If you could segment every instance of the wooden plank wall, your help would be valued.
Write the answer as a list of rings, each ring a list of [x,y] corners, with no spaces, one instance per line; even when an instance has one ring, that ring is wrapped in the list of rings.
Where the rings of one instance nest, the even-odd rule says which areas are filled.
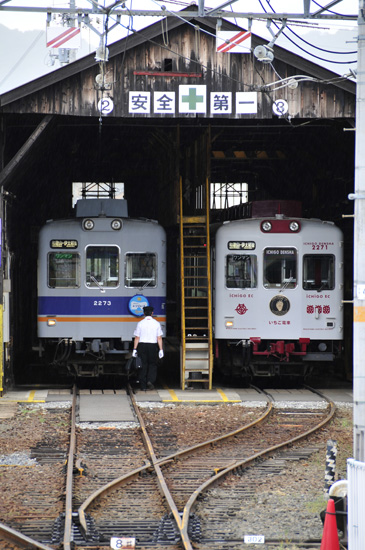
[[[128,112],[128,92],[133,91],[174,91],[177,95],[179,84],[207,85],[207,98],[211,92],[227,92],[258,91],[258,114],[217,114],[213,118],[260,119],[273,119],[272,103],[278,99],[283,99],[289,103],[289,115],[294,118],[350,118],[355,116],[355,95],[334,85],[312,82],[300,83],[297,89],[291,90],[287,87],[275,92],[262,92],[262,85],[278,81],[278,74],[282,78],[298,74],[298,69],[278,59],[274,60],[276,75],[270,64],[264,64],[256,60],[253,54],[227,54],[215,52],[215,37],[196,31],[192,26],[184,25],[165,35],[143,43],[129,50],[120,52],[112,57],[105,65],[105,89],[101,90],[94,80],[102,68],[97,62],[85,70],[23,97],[2,107],[4,112],[51,114],[82,116],[99,116],[98,101],[103,97],[111,97],[115,108],[107,117],[164,118],[195,118],[195,114],[179,114],[176,107],[175,115],[149,114],[132,114]],[[165,76],[136,74],[147,71],[164,73]],[[177,73],[198,73],[202,76],[186,77]],[[169,65],[170,76],[166,76],[166,64]],[[209,107],[206,115],[199,113],[199,117],[209,117]]]

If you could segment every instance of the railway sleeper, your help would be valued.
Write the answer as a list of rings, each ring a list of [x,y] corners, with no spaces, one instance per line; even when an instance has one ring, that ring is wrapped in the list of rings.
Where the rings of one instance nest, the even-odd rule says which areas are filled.
[[[75,544],[80,546],[87,545],[91,543],[102,543],[109,542],[111,537],[120,535],[122,533],[128,533],[128,536],[134,536],[138,542],[157,544],[159,543],[176,544],[180,542],[180,534],[178,529],[172,516],[168,514],[164,515],[158,524],[149,520],[119,522],[115,521],[105,524],[101,524],[97,527],[95,521],[91,515],[86,514],[86,520],[88,536],[86,538],[78,519],[78,514],[73,514],[72,521],[72,528],[73,540]],[[62,544],[64,533],[65,515],[61,513],[54,523],[50,542],[55,545]],[[194,521],[192,528],[195,537],[199,531],[201,526]]]
[[[78,520],[78,514],[73,512],[72,517],[72,529],[73,539],[75,543],[81,545],[92,541],[95,542],[100,542],[100,534],[97,530],[93,518],[88,514],[85,516],[88,529],[88,537],[86,538],[84,534],[81,526]],[[53,526],[52,533],[51,544],[58,545],[63,542],[65,525],[65,514],[61,513],[55,521]]]

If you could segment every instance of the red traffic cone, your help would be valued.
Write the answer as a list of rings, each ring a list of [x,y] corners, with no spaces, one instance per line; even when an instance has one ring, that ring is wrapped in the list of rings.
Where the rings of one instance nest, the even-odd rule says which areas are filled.
[[[328,501],[325,518],[324,525],[323,533],[320,550],[340,550],[339,540],[337,527],[335,507],[335,503],[333,499],[329,499]]]

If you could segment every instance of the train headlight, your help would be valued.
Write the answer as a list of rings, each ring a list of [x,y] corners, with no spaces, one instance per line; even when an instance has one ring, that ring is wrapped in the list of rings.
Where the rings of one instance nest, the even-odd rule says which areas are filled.
[[[271,231],[272,227],[272,226],[271,222],[267,221],[266,221],[262,222],[262,223],[261,227],[264,232],[268,232]]]
[[[327,350],[327,346],[326,343],[322,342],[318,345],[318,347],[319,351],[324,352]]]
[[[121,221],[118,219],[114,219],[111,223],[111,228],[114,230],[120,230],[122,226],[122,225]]]
[[[225,319],[225,327],[228,328],[233,328],[234,324],[233,319]]]
[[[83,225],[84,229],[90,231],[88,230],[92,230],[94,228],[94,224],[93,220],[89,219],[85,219],[87,220],[84,220]]]
[[[298,222],[296,221],[292,221],[291,223],[290,221],[289,227],[292,232],[296,232],[300,230],[299,229],[300,227]]]
[[[55,326],[56,324],[56,319],[50,318],[51,319],[47,319],[47,326],[52,327],[50,326]]]

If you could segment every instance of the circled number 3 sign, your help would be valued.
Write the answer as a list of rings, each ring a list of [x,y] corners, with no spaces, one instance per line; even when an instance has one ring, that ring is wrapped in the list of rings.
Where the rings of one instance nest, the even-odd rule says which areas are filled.
[[[114,105],[112,99],[108,98],[102,98],[98,103],[98,109],[100,112],[100,113],[105,115],[110,113],[113,111]]]
[[[273,104],[272,109],[274,114],[278,115],[276,116],[281,116],[285,115],[288,111],[288,103],[284,100],[279,99],[281,100],[276,100]]]

